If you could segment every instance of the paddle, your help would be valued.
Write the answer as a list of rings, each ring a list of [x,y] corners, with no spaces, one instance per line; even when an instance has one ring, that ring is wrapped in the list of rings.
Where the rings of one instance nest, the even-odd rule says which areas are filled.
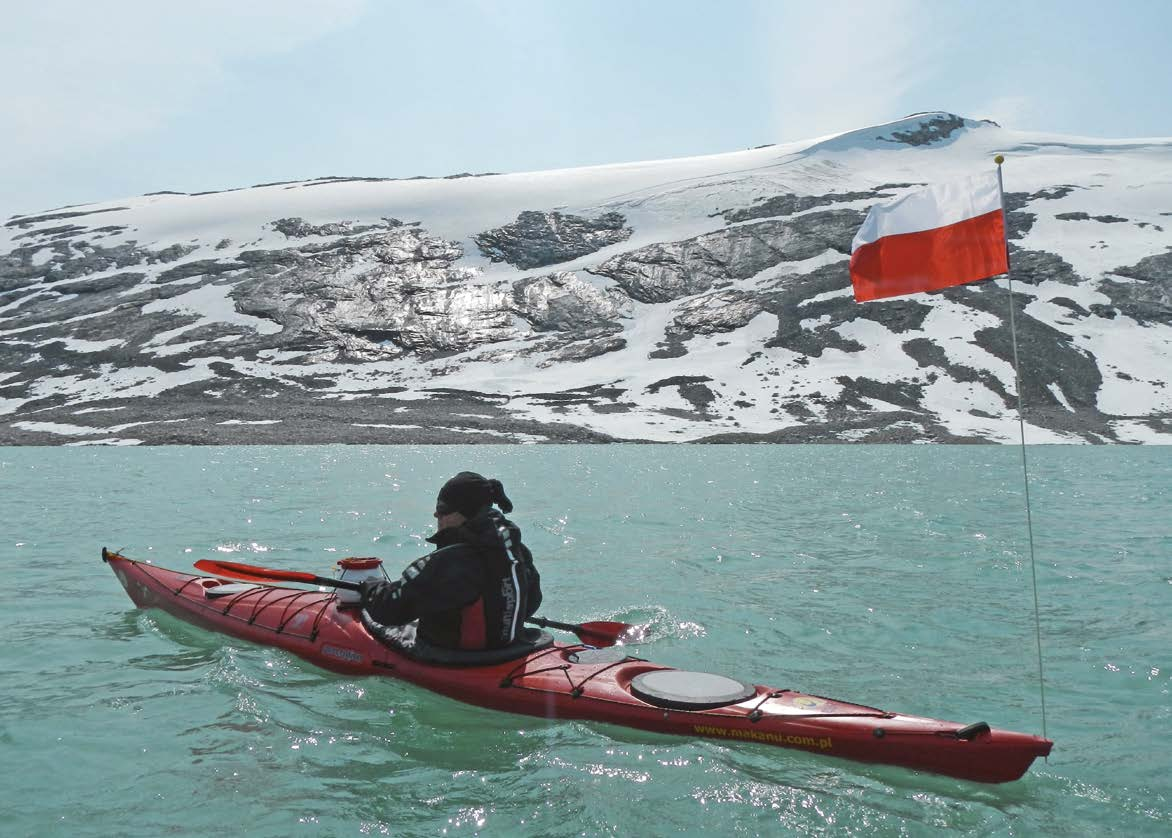
[[[276,581],[295,582],[353,590],[361,590],[361,584],[329,577],[321,577],[310,573],[275,569],[239,563],[205,559],[194,562],[194,567],[200,570],[222,576],[256,582],[271,582]]]
[[[547,627],[575,633],[584,643],[601,648],[642,641],[646,636],[643,628],[616,621],[595,621],[578,624],[571,624],[559,622],[540,617],[532,617],[525,622],[544,628]]]
[[[195,568],[215,575],[255,582],[271,582],[275,581],[294,582],[353,590],[361,590],[360,584],[334,578],[318,576],[310,573],[268,568],[233,562],[205,559],[194,563]],[[525,622],[544,628],[553,628],[573,633],[586,644],[601,648],[644,640],[644,631],[639,627],[616,621],[600,621],[572,624],[555,621],[540,617],[532,617]]]

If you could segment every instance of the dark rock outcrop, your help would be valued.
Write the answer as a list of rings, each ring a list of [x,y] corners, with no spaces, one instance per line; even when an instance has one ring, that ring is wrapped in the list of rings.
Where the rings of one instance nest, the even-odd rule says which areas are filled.
[[[808,259],[830,250],[849,255],[851,241],[865,214],[854,210],[840,209],[803,215],[787,220],[762,221],[728,228],[684,241],[653,245],[613,257],[590,271],[611,278],[633,298],[646,303],[667,302],[710,290],[719,283],[747,278],[784,262]]]
[[[616,321],[623,316],[629,302],[619,295],[607,294],[569,272],[558,272],[550,275],[526,278],[513,284],[513,306],[517,314],[530,322],[537,331],[573,331],[604,326],[617,326]]]
[[[1142,324],[1157,323],[1172,325],[1172,251],[1144,258],[1134,265],[1115,269],[1114,274],[1133,281],[1125,282],[1109,278],[1099,283],[1099,290],[1110,298],[1116,310]]]
[[[889,136],[881,136],[877,139],[913,146],[929,145],[948,138],[955,132],[965,126],[965,119],[954,114],[940,113],[931,115],[924,119],[916,129],[907,131],[892,131]]]
[[[684,339],[695,334],[710,334],[731,332],[744,326],[766,309],[761,297],[754,293],[728,290],[693,298],[678,306],[672,322],[668,328],[669,332]]]
[[[626,240],[631,234],[631,229],[625,226],[625,218],[618,212],[607,212],[593,219],[559,212],[524,211],[514,223],[478,234],[473,239],[483,254],[495,262],[506,262],[524,270],[543,267],[569,261],[598,251],[603,248]]]
[[[822,206],[865,200],[882,200],[894,197],[894,193],[885,190],[904,188],[912,184],[886,184],[868,192],[829,193],[824,195],[798,195],[791,192],[759,200],[752,207],[740,209],[726,210],[720,213],[728,224],[736,223],[758,219],[792,215]]]

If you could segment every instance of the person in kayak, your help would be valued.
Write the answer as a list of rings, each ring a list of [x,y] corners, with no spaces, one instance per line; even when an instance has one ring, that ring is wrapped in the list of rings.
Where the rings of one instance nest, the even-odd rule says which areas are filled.
[[[372,619],[387,626],[405,626],[396,636],[396,642],[407,647],[470,650],[498,649],[514,643],[523,628],[524,620],[534,614],[542,602],[540,578],[529,549],[522,543],[520,529],[504,516],[514,509],[500,481],[472,472],[460,472],[441,487],[436,504],[437,532],[427,540],[439,549],[408,564],[399,580],[369,580],[362,583],[362,605]],[[412,634],[409,624],[417,620]]]

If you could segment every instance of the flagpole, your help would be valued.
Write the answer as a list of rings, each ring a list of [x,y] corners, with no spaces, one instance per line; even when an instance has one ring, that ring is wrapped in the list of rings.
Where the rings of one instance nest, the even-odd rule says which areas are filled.
[[[1016,387],[1020,437],[1020,445],[1024,484],[1024,492],[1035,616],[1035,625],[1043,738],[1047,737],[1045,693],[1036,567],[1025,438],[1023,400],[1015,321],[1015,308],[1013,296],[1013,286],[1008,237],[1008,214],[1005,209],[1002,170],[1003,156],[999,154],[993,159],[997,166],[998,183],[1002,212],[1009,299],[1009,317]]]

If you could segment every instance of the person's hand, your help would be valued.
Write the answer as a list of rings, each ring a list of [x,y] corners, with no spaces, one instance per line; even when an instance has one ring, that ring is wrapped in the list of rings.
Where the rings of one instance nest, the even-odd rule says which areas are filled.
[[[365,579],[360,584],[361,604],[364,608],[368,606],[379,587],[385,584],[385,580],[373,579]]]

